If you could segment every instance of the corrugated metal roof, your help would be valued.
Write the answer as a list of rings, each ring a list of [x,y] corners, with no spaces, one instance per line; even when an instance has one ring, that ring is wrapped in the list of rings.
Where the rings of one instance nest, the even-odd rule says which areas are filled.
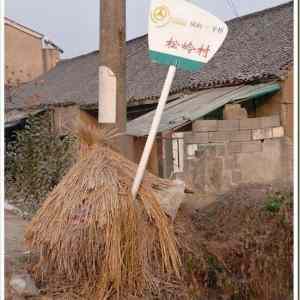
[[[192,95],[187,96],[167,104],[159,127],[158,132],[162,132],[181,127],[208,114],[209,113],[223,106],[228,103],[238,101],[256,98],[268,94],[273,93],[281,89],[279,83],[264,83],[265,84],[235,86],[233,87],[217,88],[204,90]],[[153,118],[155,111],[152,111],[132,121],[127,124],[127,134],[134,136],[144,136],[148,134]]]

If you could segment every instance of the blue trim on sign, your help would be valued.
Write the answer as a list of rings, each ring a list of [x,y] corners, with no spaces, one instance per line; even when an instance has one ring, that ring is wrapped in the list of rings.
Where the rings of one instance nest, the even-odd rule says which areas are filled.
[[[149,55],[152,61],[162,64],[171,65],[173,65],[181,69],[191,71],[196,71],[201,69],[205,64],[197,61],[188,59],[181,57],[163,53],[155,51],[149,50]]]

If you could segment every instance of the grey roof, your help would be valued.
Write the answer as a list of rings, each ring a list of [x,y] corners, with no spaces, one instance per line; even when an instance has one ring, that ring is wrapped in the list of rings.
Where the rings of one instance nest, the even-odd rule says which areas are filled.
[[[251,99],[275,92],[281,89],[279,83],[265,83],[267,84],[247,85],[235,86],[231,87],[215,88],[204,90],[194,94],[172,102],[166,105],[158,130],[159,133],[173,129],[179,128],[188,124],[193,121],[198,119],[219,108],[230,102]],[[133,120],[127,124],[127,134],[134,136],[144,136],[148,134],[150,129],[155,112],[153,111]]]
[[[175,78],[171,93],[176,93],[188,89],[195,90],[219,86],[229,86],[261,80],[268,80],[281,77],[285,74],[285,70],[293,61],[293,1],[282,5],[228,21],[229,33],[222,47],[213,59],[198,73],[190,73],[179,70]],[[40,105],[63,104],[69,102],[73,102],[83,105],[96,105],[98,98],[98,51],[74,58],[61,61],[56,67],[33,82],[26,84],[18,89],[10,101],[6,101],[6,110],[34,106],[32,103]],[[150,100],[155,102],[160,93],[168,67],[152,63],[148,57],[147,35],[128,42],[127,48],[127,92],[129,105],[138,105]]]

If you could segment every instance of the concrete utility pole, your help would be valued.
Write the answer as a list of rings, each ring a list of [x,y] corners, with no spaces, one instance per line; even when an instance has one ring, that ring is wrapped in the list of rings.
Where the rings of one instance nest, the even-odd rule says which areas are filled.
[[[127,113],[126,90],[126,0],[100,0],[100,51],[99,74],[99,123],[103,124],[108,127],[114,127],[118,128],[119,132],[126,132]],[[121,144],[120,150],[124,149]],[[120,144],[124,143],[124,139],[120,139],[123,140]]]

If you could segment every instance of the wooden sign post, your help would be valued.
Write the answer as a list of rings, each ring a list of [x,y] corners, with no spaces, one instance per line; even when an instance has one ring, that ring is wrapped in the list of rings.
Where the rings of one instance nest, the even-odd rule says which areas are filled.
[[[216,17],[203,10],[197,5],[185,0],[152,0],[151,5],[149,19],[149,32],[148,36],[149,44],[149,55],[153,62],[169,65],[169,69],[162,91],[151,127],[143,153],[140,161],[132,188],[132,195],[135,200],[139,188],[143,178],[162,115],[177,68],[192,71],[200,70],[215,54],[219,49],[224,41],[228,32],[227,25]]]

